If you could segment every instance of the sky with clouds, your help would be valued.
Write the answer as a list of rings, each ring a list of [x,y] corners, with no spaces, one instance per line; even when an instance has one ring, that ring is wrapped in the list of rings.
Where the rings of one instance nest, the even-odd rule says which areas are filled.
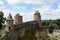
[[[60,0],[0,0],[0,11],[3,11],[4,12],[4,16],[7,17],[10,12],[12,15],[12,16],[16,16],[14,15],[18,13],[23,16],[23,21],[28,21],[33,20],[33,15],[35,12],[35,10],[39,10],[41,15],[41,19],[43,20],[50,19],[60,19]]]

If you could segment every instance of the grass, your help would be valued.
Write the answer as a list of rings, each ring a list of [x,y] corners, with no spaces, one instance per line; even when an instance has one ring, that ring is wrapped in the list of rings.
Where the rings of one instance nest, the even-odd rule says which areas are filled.
[[[0,29],[0,37],[5,34],[5,30]]]

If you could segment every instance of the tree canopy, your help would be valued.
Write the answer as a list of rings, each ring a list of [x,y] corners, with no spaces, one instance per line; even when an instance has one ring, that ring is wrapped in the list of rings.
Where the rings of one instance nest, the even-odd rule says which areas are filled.
[[[4,14],[1,10],[0,12],[0,30],[2,28],[5,21]]]
[[[57,19],[56,22],[56,24],[60,26],[60,19]]]
[[[49,33],[53,33],[54,29],[57,25],[53,23],[50,23],[49,28]]]

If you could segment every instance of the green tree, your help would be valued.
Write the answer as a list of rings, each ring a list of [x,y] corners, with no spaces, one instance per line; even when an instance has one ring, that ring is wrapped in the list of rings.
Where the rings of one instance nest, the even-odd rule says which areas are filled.
[[[53,33],[54,28],[57,26],[55,23],[51,22],[49,26],[49,33]]]
[[[56,22],[57,25],[60,25],[60,19],[57,19]]]
[[[4,15],[2,11],[0,11],[0,30],[2,28],[5,21]]]
[[[49,25],[51,20],[42,20],[42,25]]]

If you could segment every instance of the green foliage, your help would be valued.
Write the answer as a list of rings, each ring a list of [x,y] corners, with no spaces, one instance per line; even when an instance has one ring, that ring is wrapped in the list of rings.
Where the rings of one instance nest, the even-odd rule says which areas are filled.
[[[51,22],[49,26],[49,33],[53,33],[54,28],[58,26],[53,22]]]
[[[54,25],[52,26],[56,26],[53,28],[58,29],[60,29],[60,19],[55,19],[57,20],[42,20],[42,25],[45,26],[49,27],[50,23]]]
[[[5,30],[0,29],[0,36],[1,36],[5,34]]]
[[[42,25],[49,25],[51,20],[42,20]]]
[[[60,19],[57,19],[56,22],[57,25],[60,25]]]
[[[5,19],[2,11],[0,11],[0,30],[2,28],[3,24],[5,21]]]
[[[26,33],[22,39],[19,40],[38,40],[36,39],[41,38],[45,40],[46,38],[48,40],[48,37],[46,37],[47,35],[46,36],[44,32],[43,34],[43,32],[39,30],[34,30],[36,31],[31,31]],[[39,36],[36,36],[37,33]],[[42,32],[42,33],[41,34],[41,32]]]
[[[20,40],[36,40],[35,33],[36,32],[32,31],[25,34],[25,36]]]

